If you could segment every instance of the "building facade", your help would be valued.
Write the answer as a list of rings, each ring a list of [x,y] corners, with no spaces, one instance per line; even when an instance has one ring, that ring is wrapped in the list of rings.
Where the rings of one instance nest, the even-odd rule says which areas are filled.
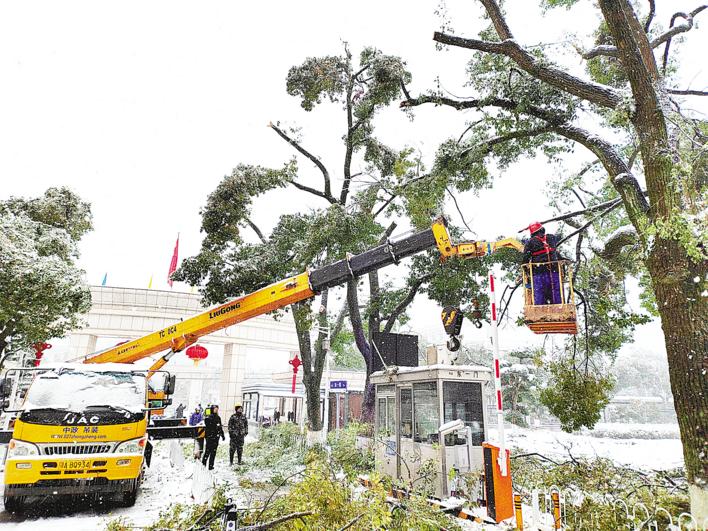
[[[271,373],[288,370],[291,353],[299,350],[294,323],[290,313],[284,313],[277,320],[268,315],[260,316],[205,336],[197,342],[208,349],[210,355],[196,366],[182,352],[173,357],[164,369],[177,375],[178,383],[174,398],[174,405],[181,403],[190,408],[200,404],[218,403],[224,412],[232,410],[235,403],[241,401],[243,384],[271,380]],[[91,353],[114,345],[119,342],[136,338],[189,317],[204,310],[199,294],[145,289],[91,286],[92,308],[86,316],[87,327],[70,333],[66,347],[53,353],[54,361],[80,361]],[[135,366],[146,369],[153,361],[141,359]]]

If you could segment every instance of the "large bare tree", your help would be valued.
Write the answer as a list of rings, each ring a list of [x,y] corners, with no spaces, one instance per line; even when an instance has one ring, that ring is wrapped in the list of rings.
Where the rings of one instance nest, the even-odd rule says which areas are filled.
[[[433,35],[439,45],[463,48],[473,53],[468,70],[477,93],[465,99],[451,98],[437,91],[406,99],[401,105],[408,108],[427,103],[481,111],[483,117],[469,126],[471,140],[460,154],[478,161],[491,154],[503,159],[512,151],[528,153],[577,144],[593,153],[606,174],[606,182],[625,209],[628,227],[614,233],[596,253],[609,259],[631,245],[637,250],[638,261],[648,274],[665,337],[672,391],[679,424],[694,516],[701,518],[708,516],[708,317],[706,242],[707,124],[683,111],[676,97],[707,95],[704,91],[672,86],[671,40],[695,29],[695,19],[708,5],[697,5],[693,11],[674,13],[667,30],[654,26],[655,0],[649,0],[641,20],[638,3],[627,0],[598,0],[596,4],[602,20],[593,49],[578,51],[587,64],[587,76],[555,63],[541,47],[525,48],[516,38],[499,1],[479,0],[491,25],[473,39],[441,31]],[[578,0],[545,0],[546,5],[571,7]],[[504,8],[513,10],[514,3],[508,2]]]

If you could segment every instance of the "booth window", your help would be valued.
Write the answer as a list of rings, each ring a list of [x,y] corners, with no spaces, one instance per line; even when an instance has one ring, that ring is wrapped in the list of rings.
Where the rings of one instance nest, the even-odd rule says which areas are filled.
[[[439,415],[439,405],[437,391],[437,386],[435,382],[414,383],[413,387],[414,439],[417,442],[421,442],[434,443],[438,441]]]
[[[379,432],[388,435],[395,433],[395,397],[393,394],[396,389],[392,386],[377,386],[378,402],[378,428]],[[392,396],[385,396],[390,392]]]
[[[445,381],[443,385],[444,417],[444,423],[459,419],[464,421],[465,425],[472,429],[472,445],[481,446],[484,438],[484,430],[483,411],[484,405],[481,384],[474,382],[457,382]],[[461,444],[465,441],[451,437],[445,441],[449,444]]]
[[[413,421],[412,416],[412,390],[409,388],[400,390],[400,413],[401,419],[400,423],[401,437],[412,438],[412,432]]]

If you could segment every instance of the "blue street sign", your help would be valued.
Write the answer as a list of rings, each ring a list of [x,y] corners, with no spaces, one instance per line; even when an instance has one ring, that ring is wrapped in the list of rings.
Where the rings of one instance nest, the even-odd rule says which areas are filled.
[[[330,381],[330,389],[337,389],[346,390],[347,388],[347,381],[345,380],[337,380],[333,381]]]

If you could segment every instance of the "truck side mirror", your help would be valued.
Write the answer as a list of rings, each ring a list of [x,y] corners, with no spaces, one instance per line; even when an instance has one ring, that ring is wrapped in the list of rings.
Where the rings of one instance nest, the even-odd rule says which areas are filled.
[[[10,396],[12,392],[12,381],[7,377],[0,380],[0,398],[6,398]]]
[[[167,379],[165,387],[165,393],[166,395],[170,395],[174,394],[176,386],[176,375],[171,375],[167,377]]]

